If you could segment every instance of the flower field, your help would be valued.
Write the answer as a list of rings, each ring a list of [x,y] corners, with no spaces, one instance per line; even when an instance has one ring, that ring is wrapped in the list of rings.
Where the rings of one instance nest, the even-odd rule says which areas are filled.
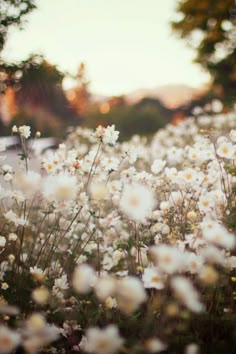
[[[164,353],[177,354],[218,353],[233,354],[236,346],[235,333],[236,266],[236,112],[206,114],[202,112],[181,122],[176,126],[170,124],[156,133],[151,139],[135,136],[128,142],[118,143],[119,132],[113,126],[99,127],[94,131],[78,128],[71,132],[65,142],[55,151],[49,151],[41,156],[41,172],[31,170],[30,163],[34,157],[32,150],[28,149],[27,140],[30,136],[29,126],[13,127],[13,133],[19,136],[22,152],[19,157],[19,167],[15,170],[4,156],[5,146],[0,145],[1,172],[4,185],[0,189],[1,202],[0,207],[0,354],[21,353],[58,353],[131,354]]]

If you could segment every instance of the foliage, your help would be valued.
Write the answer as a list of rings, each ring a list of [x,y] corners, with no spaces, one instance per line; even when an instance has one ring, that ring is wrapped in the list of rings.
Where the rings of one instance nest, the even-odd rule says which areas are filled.
[[[56,66],[48,63],[43,56],[33,55],[20,63],[8,64],[5,63],[0,66],[0,85],[4,91],[8,86],[13,87],[15,94],[15,99],[18,112],[14,118],[20,118],[19,124],[27,124],[29,117],[36,129],[41,131],[47,135],[50,130],[52,134],[58,135],[59,130],[63,131],[66,124],[78,124],[79,120],[78,115],[70,105],[62,86],[64,74],[58,70]]]
[[[35,1],[36,0],[1,0],[0,5],[0,53],[3,48],[6,40],[7,33],[10,27],[17,25],[17,26],[21,26],[26,15],[36,8]]]
[[[112,124],[114,124],[120,132],[121,139],[124,140],[130,139],[132,135],[137,134],[150,136],[156,131],[166,125],[170,121],[172,112],[163,106],[158,99],[144,98],[139,103],[132,105],[127,105],[125,101],[118,105],[112,106],[107,113],[101,113],[97,108],[88,112],[83,125],[94,129],[99,124],[106,126]]]
[[[180,16],[178,19],[172,22],[173,29],[183,38],[187,39],[189,44],[197,51],[196,62],[201,64],[212,76],[213,80],[213,84],[217,93],[223,97],[227,101],[232,101],[232,95],[236,87],[236,38],[236,8],[234,0],[221,0],[217,1],[211,0],[181,0],[177,6],[177,12]]]

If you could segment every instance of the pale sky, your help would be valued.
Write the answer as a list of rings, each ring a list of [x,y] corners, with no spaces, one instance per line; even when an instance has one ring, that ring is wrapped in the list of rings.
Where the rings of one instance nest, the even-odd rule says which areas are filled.
[[[27,17],[28,22],[21,31],[15,29],[11,31],[3,55],[9,60],[23,60],[32,53],[39,53],[45,55],[48,61],[57,65],[59,69],[75,73],[80,62],[85,62],[87,69],[88,77],[91,82],[90,89],[95,93],[110,95],[116,95],[126,93],[141,88],[152,88],[163,85],[174,84],[186,84],[191,86],[198,87],[207,82],[208,76],[200,67],[192,63],[194,52],[187,48],[185,42],[177,38],[171,31],[169,24],[170,19],[174,16],[177,0],[37,0],[38,8]],[[65,82],[65,86],[69,86],[69,82]]]

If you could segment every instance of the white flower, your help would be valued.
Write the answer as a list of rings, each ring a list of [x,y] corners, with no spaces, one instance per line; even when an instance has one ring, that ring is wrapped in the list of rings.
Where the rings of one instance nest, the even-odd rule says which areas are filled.
[[[115,126],[113,125],[111,126],[107,126],[102,137],[102,140],[104,144],[107,144],[112,146],[115,145],[116,142],[119,136],[119,131],[115,131]]]
[[[191,282],[186,278],[182,276],[177,276],[171,279],[171,286],[174,291],[176,296],[180,302],[184,305],[190,310],[197,313],[201,312],[205,309],[204,308],[203,304],[199,301],[199,295],[197,291],[194,288]]]
[[[114,325],[110,325],[103,329],[100,329],[96,327],[92,327],[87,330],[86,333],[86,337],[83,341],[82,349],[89,353],[100,354],[113,354],[118,352],[124,341],[122,337],[119,334],[117,327]]]
[[[35,193],[40,190],[41,182],[41,177],[39,173],[33,171],[29,171],[26,173],[21,173],[16,175],[14,179],[14,181],[17,187],[28,196],[32,196]]]
[[[37,281],[42,281],[44,279],[45,275],[44,271],[40,268],[36,266],[32,267],[30,267],[30,274],[32,274],[33,278]]]
[[[214,199],[212,197],[211,193],[205,193],[205,194],[200,196],[198,203],[199,210],[204,213],[204,212],[208,212],[209,210],[213,209],[213,208],[215,204]]]
[[[66,290],[70,287],[69,286],[67,279],[67,275],[65,274],[63,275],[59,278],[55,279],[54,283],[54,287],[52,288],[56,288],[60,290]]]
[[[13,170],[12,166],[8,165],[9,164],[5,164],[1,166],[1,167],[5,174],[6,173],[12,173],[13,171]]]
[[[116,171],[118,169],[120,162],[121,161],[117,158],[110,156],[111,157],[106,157],[101,161],[101,165],[104,169],[104,170],[109,172],[110,171]]]
[[[75,268],[72,281],[73,289],[74,287],[75,291],[81,294],[85,294],[89,292],[94,284],[96,277],[94,269],[90,266],[86,264],[81,264]]]
[[[203,264],[203,260],[201,256],[196,254],[192,252],[186,255],[186,264],[188,271],[193,274],[198,273],[201,268],[202,268]]]
[[[17,234],[13,233],[10,233],[8,236],[9,241],[13,241],[13,242],[17,240]]]
[[[158,353],[164,351],[167,347],[168,346],[159,339],[157,338],[150,338],[145,344],[145,346],[149,352],[154,353]]]
[[[184,354],[198,354],[199,352],[199,346],[197,344],[193,343],[190,344],[189,344],[185,347],[185,351]]]
[[[231,140],[231,141],[236,142],[236,130],[231,130],[229,135]]]
[[[129,185],[126,185],[123,190],[120,202],[120,207],[123,212],[133,220],[143,222],[145,219],[151,212],[154,206],[154,198],[153,193],[150,188],[144,185],[140,184],[133,184]]]
[[[114,278],[107,276],[105,277],[101,277],[97,279],[94,289],[96,295],[100,301],[104,301],[109,297],[111,297],[114,293],[116,289],[116,283]]]
[[[7,173],[4,175],[4,179],[6,182],[10,182],[13,178],[13,176],[9,173]]]
[[[94,135],[98,138],[102,138],[105,132],[105,130],[106,128],[100,125],[96,128]]]
[[[215,222],[212,222],[208,224],[206,223],[202,223],[202,231],[204,239],[210,243],[215,244],[215,245],[229,249],[233,249],[236,245],[236,239],[234,235],[235,234],[230,233],[225,227]]]
[[[19,132],[18,131],[18,129],[16,125],[15,124],[12,128],[12,132],[15,133]]]
[[[20,344],[21,340],[20,335],[16,332],[11,330],[5,326],[1,325],[0,328],[0,354],[9,354],[13,352],[17,347]]]
[[[217,149],[217,153],[220,157],[228,159],[234,158],[233,157],[235,153],[235,146],[230,142],[224,142],[220,144]]]
[[[54,176],[51,175],[45,178],[43,182],[43,193],[45,197],[48,201],[65,201],[72,200],[76,198],[78,188],[77,184],[77,180],[75,176],[71,176],[65,173]]]
[[[127,314],[130,314],[138,308],[142,303],[146,301],[147,297],[147,295],[141,282],[139,279],[133,276],[126,276],[118,282],[117,286],[116,295],[118,306],[120,310]]]
[[[151,167],[151,171],[155,174],[157,174],[161,172],[165,166],[166,165],[166,161],[158,159],[154,160],[154,161]]]
[[[19,225],[23,226],[27,225],[27,220],[24,219],[17,215],[11,210],[10,210],[4,214],[5,218],[7,219],[15,224],[15,226],[19,226]]]
[[[154,288],[159,290],[164,288],[163,277],[157,268],[145,268],[144,271],[142,278],[143,283],[145,288]]]
[[[182,252],[176,248],[174,247],[163,244],[160,245],[151,247],[150,250],[151,257],[153,258],[154,262],[163,272],[168,274],[172,274],[181,270],[182,270],[184,263],[184,256]]]
[[[0,236],[0,247],[5,247],[6,243],[6,238],[2,236]]]
[[[26,139],[30,137],[31,131],[31,130],[30,126],[23,125],[22,127],[21,125],[18,129],[18,130],[20,134],[21,135],[25,137]]]
[[[108,192],[108,189],[105,183],[95,182],[91,181],[93,182],[89,185],[89,191],[92,199],[94,199],[98,201],[101,200],[103,200],[106,196]]]

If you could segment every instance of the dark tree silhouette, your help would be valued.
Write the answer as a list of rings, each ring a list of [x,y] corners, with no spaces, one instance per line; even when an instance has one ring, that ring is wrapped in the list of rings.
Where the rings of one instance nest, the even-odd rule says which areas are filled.
[[[180,0],[177,6],[177,12],[180,16],[178,19],[172,22],[173,29],[183,38],[187,39],[189,44],[197,50],[196,62],[201,64],[211,74],[214,88],[217,93],[224,99],[232,100],[236,86],[236,5],[235,0]]]

